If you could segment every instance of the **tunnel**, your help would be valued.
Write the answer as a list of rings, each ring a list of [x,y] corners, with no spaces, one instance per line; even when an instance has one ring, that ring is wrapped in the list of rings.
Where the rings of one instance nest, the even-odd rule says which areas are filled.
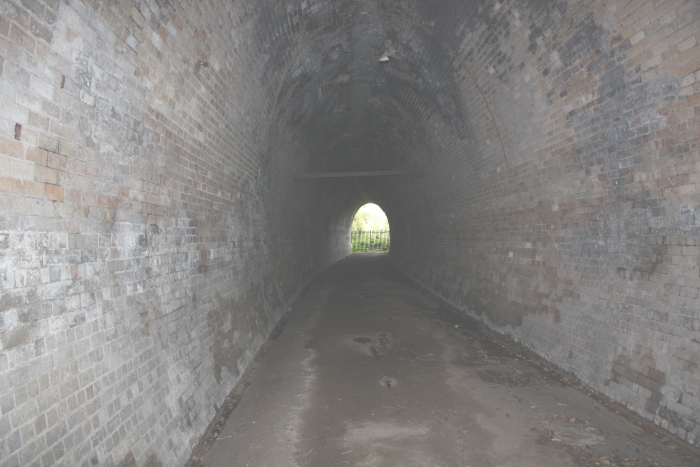
[[[406,278],[495,333],[520,344],[593,389],[691,445],[700,446],[700,131],[700,6],[696,0],[108,0],[2,0],[0,7],[0,466],[37,465],[185,465],[193,447],[296,298],[329,266],[350,254],[350,225],[357,209],[368,202],[380,205],[391,221],[390,263]]]

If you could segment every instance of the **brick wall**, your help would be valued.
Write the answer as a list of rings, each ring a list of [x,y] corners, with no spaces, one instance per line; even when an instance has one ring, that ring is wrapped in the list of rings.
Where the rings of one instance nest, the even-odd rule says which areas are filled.
[[[299,207],[311,202],[309,189],[294,190],[293,176],[305,150],[286,146],[286,132],[269,130],[277,87],[290,57],[270,48],[270,36],[288,37],[290,43],[303,35],[276,24],[262,27],[268,19],[262,4],[218,1],[101,1],[15,0],[0,3],[0,418],[0,465],[184,465],[194,444],[295,295],[317,271],[343,254],[342,250],[319,253],[320,246],[310,238]]]
[[[459,96],[468,114],[466,138],[458,134],[443,115],[433,138],[434,161],[420,166],[428,173],[424,181],[404,185],[399,194],[403,224],[392,235],[392,257],[401,268],[432,291],[501,332],[509,334],[595,388],[691,443],[699,444],[700,331],[699,320],[700,175],[699,130],[700,9],[697,2],[497,2],[452,30],[436,31],[453,58],[450,72],[459,76]],[[450,19],[438,17],[433,24],[449,24]]]

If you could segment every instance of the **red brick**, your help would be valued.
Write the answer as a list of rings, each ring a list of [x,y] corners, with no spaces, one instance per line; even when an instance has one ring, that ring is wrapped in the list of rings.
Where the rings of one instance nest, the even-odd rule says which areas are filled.
[[[64,201],[64,193],[63,188],[56,185],[46,184],[46,197],[53,200],[60,201]]]
[[[0,192],[5,193],[17,194],[21,192],[22,181],[17,179],[5,177],[0,177]]]

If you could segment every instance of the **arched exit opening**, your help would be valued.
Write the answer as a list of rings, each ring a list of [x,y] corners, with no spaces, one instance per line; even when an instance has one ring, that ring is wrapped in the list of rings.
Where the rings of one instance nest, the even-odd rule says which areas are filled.
[[[372,203],[368,203],[359,208],[354,217],[351,227],[351,236],[352,252],[355,253],[373,251],[388,251],[390,246],[390,228],[388,218],[382,209],[377,205]]]

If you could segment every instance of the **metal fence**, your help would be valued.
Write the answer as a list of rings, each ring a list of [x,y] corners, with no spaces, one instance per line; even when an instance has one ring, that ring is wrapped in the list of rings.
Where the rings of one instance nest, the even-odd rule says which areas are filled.
[[[388,251],[390,246],[390,231],[351,231],[352,252],[383,251]]]

